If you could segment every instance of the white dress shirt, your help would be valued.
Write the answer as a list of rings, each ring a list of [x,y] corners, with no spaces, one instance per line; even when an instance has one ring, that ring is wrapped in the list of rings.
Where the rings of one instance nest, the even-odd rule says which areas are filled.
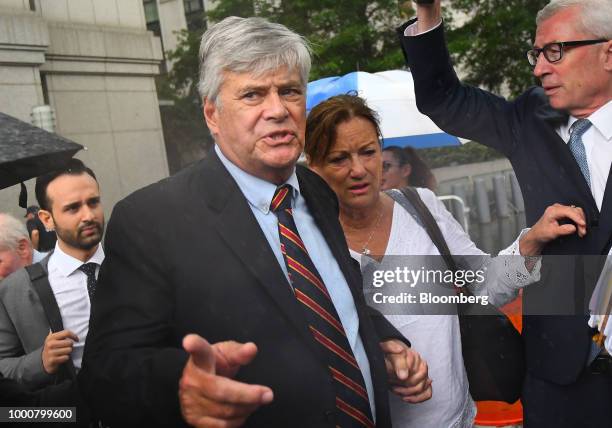
[[[87,288],[87,275],[78,269],[83,263],[92,262],[97,264],[96,279],[99,272],[100,266],[104,259],[103,245],[98,245],[97,250],[89,260],[83,262],[63,252],[57,242],[48,264],[48,278],[60,311],[64,329],[72,331],[80,340],[74,343],[71,358],[76,368],[80,370],[85,342],[87,336],[91,306]]]
[[[587,118],[592,124],[582,136],[582,140],[585,147],[586,157],[590,175],[590,188],[598,208],[601,211],[602,204],[609,173],[612,163],[612,101],[610,101],[593,113]],[[561,126],[557,131],[560,137],[567,143],[569,142],[571,126],[579,119],[570,116],[566,125]]]
[[[48,252],[40,252],[35,249],[33,249],[32,252],[33,252],[32,263],[37,263],[41,261],[47,256]]]

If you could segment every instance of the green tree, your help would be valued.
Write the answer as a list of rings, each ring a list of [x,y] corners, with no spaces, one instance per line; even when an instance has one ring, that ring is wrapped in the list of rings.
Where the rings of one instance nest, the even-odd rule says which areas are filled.
[[[374,72],[403,67],[403,57],[399,49],[394,29],[400,20],[397,0],[324,0],[320,1],[306,0],[259,1],[255,0],[219,0],[213,9],[207,13],[207,21],[217,22],[228,16],[261,16],[283,24],[309,39],[312,45],[314,56],[310,79],[314,80],[323,77],[345,74],[357,70]],[[168,57],[173,63],[172,71],[166,76],[159,79],[158,89],[162,97],[180,102],[185,99],[197,100],[198,57],[199,41],[204,29],[193,31],[183,30],[179,35],[179,42],[176,49],[168,53]]]
[[[313,43],[314,55],[311,79],[345,74],[357,70],[373,72],[403,67],[403,60],[394,30],[403,17],[413,12],[410,3],[399,0],[219,0],[207,16],[208,21],[216,22],[228,16],[262,16],[283,24],[305,36]],[[443,0],[448,34],[449,50],[465,77],[464,81],[498,92],[507,90],[512,95],[516,95],[535,82],[524,55],[535,36],[535,15],[549,0]],[[195,87],[192,83],[197,80],[197,55],[202,29],[193,32],[183,31],[176,50],[169,53],[169,58],[174,61],[174,67],[169,76],[165,93],[195,96]],[[468,15],[466,20],[452,20],[451,10]]]
[[[374,72],[401,67],[404,61],[399,50],[394,29],[399,19],[398,0],[290,0],[266,1],[220,0],[207,16],[213,21],[218,21],[230,15],[247,16],[258,15],[283,24],[308,38],[312,43],[314,55],[311,79],[345,74],[357,70]]]
[[[453,23],[447,35],[450,51],[455,61],[465,74],[464,81],[473,85],[485,87],[497,93],[507,90],[511,96],[516,96],[536,82],[532,74],[532,68],[528,65],[525,53],[530,47],[535,37],[535,15],[550,0],[450,0],[442,3],[454,10],[468,15],[468,19],[459,26]]]

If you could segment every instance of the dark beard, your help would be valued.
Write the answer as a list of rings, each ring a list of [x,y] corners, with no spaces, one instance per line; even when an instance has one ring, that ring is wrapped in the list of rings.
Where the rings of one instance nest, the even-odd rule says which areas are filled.
[[[76,232],[58,227],[56,223],[55,230],[58,237],[69,246],[86,251],[91,249],[98,245],[101,241],[104,229],[104,223],[90,222],[79,227]],[[81,236],[82,230],[84,228],[94,225],[99,234],[85,238]]]

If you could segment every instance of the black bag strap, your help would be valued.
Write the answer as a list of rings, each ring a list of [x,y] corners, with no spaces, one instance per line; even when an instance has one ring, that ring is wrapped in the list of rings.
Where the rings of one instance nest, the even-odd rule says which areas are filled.
[[[418,216],[417,220],[423,227],[443,258],[446,264],[453,272],[458,270],[458,266],[452,256],[450,250],[442,233],[438,225],[430,211],[421,198],[416,190],[412,187],[406,187],[399,190],[410,203],[412,210],[404,204],[398,199],[393,196],[393,192],[388,193],[391,197],[399,203],[414,216]]]
[[[48,280],[47,272],[45,271],[40,263],[37,263],[24,267],[28,273],[34,289],[38,295],[52,332],[57,332],[64,329],[62,320],[58,305]]]
[[[37,294],[41,303],[44,312],[52,332],[56,332],[64,330],[63,324],[59,308],[52,289],[48,279],[48,275],[39,262],[25,267],[33,287]],[[76,371],[71,358],[67,363],[63,364],[67,373],[68,378],[76,379]]]

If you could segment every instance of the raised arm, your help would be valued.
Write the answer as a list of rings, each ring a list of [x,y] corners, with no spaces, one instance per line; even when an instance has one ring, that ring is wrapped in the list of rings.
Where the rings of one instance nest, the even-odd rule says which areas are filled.
[[[419,34],[430,30],[439,24],[442,18],[441,13],[441,0],[417,0],[416,2],[417,20],[417,30]]]
[[[511,159],[516,146],[521,143],[518,131],[526,113],[532,114],[538,104],[544,103],[544,99],[531,90],[516,100],[512,102],[484,90],[463,84],[458,78],[453,68],[446,44],[443,24],[440,15],[440,2],[438,0],[432,5],[417,5],[417,20],[408,21],[397,30],[406,61],[412,73],[418,110],[428,116],[443,130],[449,134],[473,140],[496,149]]]

